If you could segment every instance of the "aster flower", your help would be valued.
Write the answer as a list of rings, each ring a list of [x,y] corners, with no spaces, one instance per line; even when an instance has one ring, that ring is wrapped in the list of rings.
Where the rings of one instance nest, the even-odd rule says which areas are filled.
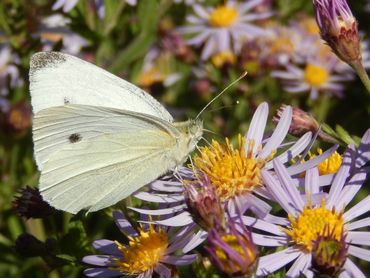
[[[265,188],[260,174],[262,169],[273,170],[272,159],[279,149],[288,132],[292,116],[292,109],[288,106],[284,111],[280,121],[272,135],[263,141],[263,135],[268,115],[268,103],[263,103],[257,108],[245,137],[239,136],[239,144],[236,148],[228,141],[223,145],[213,140],[211,147],[202,147],[199,155],[193,157],[195,169],[207,175],[215,188],[217,194],[223,203],[228,203],[230,207],[230,212],[233,217],[235,213],[235,204],[239,207],[242,215],[248,208],[261,217],[266,216],[271,207],[256,195],[266,198],[273,198]],[[132,208],[140,213],[158,215],[164,215],[174,213],[179,214],[164,220],[156,221],[156,223],[172,226],[185,226],[193,223],[192,217],[184,208],[183,186],[181,182],[168,176],[165,180],[158,180],[151,185],[152,192],[138,192],[133,196],[145,201],[166,204],[170,207],[157,210]],[[309,132],[304,135],[288,149],[275,156],[283,163],[288,163],[295,157],[302,153],[311,142],[312,134]],[[337,145],[319,156],[302,164],[293,165],[288,168],[289,174],[296,175],[315,166],[324,160],[334,152]],[[177,173],[183,180],[194,179],[194,174],[189,168]],[[330,182],[332,175],[324,178],[322,184]],[[297,178],[296,185],[301,182]]]
[[[317,99],[320,92],[327,93],[338,96],[342,96],[344,86],[341,82],[353,79],[346,73],[339,74],[334,71],[337,61],[333,60],[312,60],[307,62],[303,67],[303,68],[291,63],[286,65],[285,70],[277,70],[272,72],[272,76],[281,79],[283,82],[284,89],[288,92],[296,94],[299,93],[309,93],[312,99]]]
[[[85,269],[84,274],[89,277],[141,277],[139,278],[150,277],[155,273],[162,277],[171,278],[171,271],[168,265],[185,265],[190,264],[195,261],[197,255],[174,255],[174,253],[182,249],[189,241],[192,235],[189,234],[189,230],[185,228],[176,234],[163,228],[145,224],[137,230],[134,229],[126,218],[119,211],[114,211],[113,216],[118,227],[122,231],[129,241],[128,245],[119,242],[104,239],[95,241],[92,247],[107,255],[91,255],[83,258],[83,262],[93,265],[98,267]]]
[[[262,0],[255,0],[244,3],[238,3],[235,1],[228,1],[223,5],[216,7],[204,7],[195,3],[193,8],[196,15],[191,15],[186,18],[191,25],[179,29],[182,33],[195,35],[187,41],[191,45],[199,46],[205,43],[200,57],[204,60],[208,59],[213,54],[225,51],[231,51],[237,54],[239,53],[243,42],[248,39],[252,39],[259,36],[266,35],[266,31],[261,28],[250,23],[250,22],[267,18],[271,16],[271,12],[253,13],[252,10],[264,1]]]
[[[366,171],[359,171],[355,174],[350,175],[351,166],[353,161],[350,152],[346,152],[342,166],[335,176],[328,194],[321,190],[319,185],[319,177],[317,168],[308,170],[305,179],[305,195],[301,194],[287,170],[276,158],[274,162],[276,177],[267,171],[262,171],[262,176],[267,188],[277,201],[280,206],[288,213],[288,218],[277,217],[269,220],[243,216],[243,222],[250,227],[266,233],[252,232],[253,240],[257,245],[286,248],[275,253],[263,256],[259,260],[257,275],[267,275],[292,262],[294,263],[285,275],[292,277],[298,277],[302,274],[312,278],[311,261],[315,242],[325,235],[328,229],[334,233],[332,237],[338,241],[342,239],[344,231],[345,240],[348,245],[348,255],[354,256],[369,261],[370,255],[368,250],[357,245],[369,245],[369,232],[356,231],[356,229],[367,227],[369,222],[364,219],[360,220],[353,220],[370,210],[369,201],[369,196],[356,204],[350,209],[345,211],[346,206],[354,197],[366,179]],[[348,256],[345,262],[340,277],[366,277]]]

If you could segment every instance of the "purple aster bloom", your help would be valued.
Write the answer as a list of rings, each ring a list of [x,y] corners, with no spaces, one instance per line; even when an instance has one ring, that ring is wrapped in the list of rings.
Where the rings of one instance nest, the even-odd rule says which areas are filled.
[[[172,229],[167,229],[144,224],[136,231],[120,211],[114,211],[113,216],[118,227],[122,231],[129,241],[129,244],[125,244],[114,241],[104,239],[94,241],[93,247],[105,255],[92,255],[84,257],[83,262],[97,267],[85,269],[84,274],[89,277],[151,277],[155,273],[162,277],[171,278],[171,271],[168,265],[173,265],[177,266],[190,264],[196,260],[197,255],[193,254],[189,255],[174,255],[185,247],[194,235],[189,229],[185,228],[175,233]]]
[[[264,170],[262,176],[267,188],[277,202],[288,214],[288,218],[278,217],[261,219],[247,216],[242,217],[244,224],[254,229],[252,233],[254,242],[259,245],[269,247],[280,247],[281,251],[260,257],[257,275],[266,275],[274,272],[288,264],[293,263],[286,275],[290,277],[299,277],[302,273],[308,277],[313,277],[311,268],[313,244],[324,234],[326,229],[333,231],[335,240],[341,241],[343,230],[346,236],[345,240],[348,245],[348,254],[364,260],[370,261],[370,251],[360,246],[369,246],[370,232],[356,231],[358,229],[368,227],[369,223],[368,218],[357,220],[354,219],[365,214],[370,210],[369,196],[345,211],[346,206],[351,202],[365,181],[368,169],[362,168],[351,174],[354,164],[363,165],[364,160],[359,161],[357,156],[354,161],[350,148],[344,156],[342,165],[335,177],[328,192],[323,191],[319,185],[318,168],[312,168],[306,172],[304,188],[305,195],[299,191],[293,179],[281,162],[277,159],[273,160],[276,176]],[[359,268],[352,261],[349,256],[345,262],[340,277],[365,277]],[[368,160],[370,148],[369,144],[370,140],[368,131],[363,141],[367,145],[362,148],[361,154]]]
[[[360,39],[358,31],[358,24],[349,7],[346,0],[314,0],[313,2],[315,10],[317,23],[320,29],[321,36],[324,39],[337,55],[342,60],[349,64],[353,64],[356,61],[361,61],[361,52]]]
[[[229,0],[224,4],[217,7],[204,7],[198,4],[194,4],[193,9],[196,14],[186,17],[191,26],[180,27],[179,31],[186,34],[195,34],[192,38],[187,41],[189,45],[199,46],[204,44],[201,56],[202,59],[206,60],[212,55],[220,52],[229,51],[238,54],[244,41],[268,34],[266,30],[251,23],[257,20],[265,19],[271,16],[272,12],[253,12],[253,9],[264,2],[263,0],[255,0],[238,3],[238,2]]]

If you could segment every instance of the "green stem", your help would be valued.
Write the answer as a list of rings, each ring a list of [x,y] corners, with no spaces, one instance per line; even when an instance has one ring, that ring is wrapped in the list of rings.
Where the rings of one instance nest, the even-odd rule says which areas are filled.
[[[352,67],[353,67],[357,74],[360,78],[363,84],[366,88],[369,93],[370,93],[370,80],[368,75],[360,59],[359,61],[352,62]]]

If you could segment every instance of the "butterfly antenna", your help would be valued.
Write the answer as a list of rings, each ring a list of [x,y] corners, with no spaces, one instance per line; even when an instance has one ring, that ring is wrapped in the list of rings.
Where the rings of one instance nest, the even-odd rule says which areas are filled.
[[[310,143],[303,154],[302,154],[300,158],[297,162],[296,164],[301,163],[301,162],[307,155],[310,150],[314,144],[321,130],[322,125],[321,123],[317,131],[314,135],[314,136],[311,141]]]
[[[209,146],[210,147],[214,147],[212,145],[206,138],[202,137],[200,138],[203,139]]]
[[[217,99],[225,92],[231,87],[238,82],[247,75],[247,72],[244,72],[241,76],[234,81],[225,88],[217,95],[206,105],[205,106],[198,114],[195,119],[198,119],[201,114]]]
[[[174,170],[173,174],[176,179],[181,183],[183,183],[183,179],[182,179],[181,175],[178,174],[178,169],[177,166]]]

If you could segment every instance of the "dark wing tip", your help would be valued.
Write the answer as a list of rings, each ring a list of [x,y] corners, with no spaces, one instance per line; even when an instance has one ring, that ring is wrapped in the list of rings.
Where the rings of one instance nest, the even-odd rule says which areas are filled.
[[[30,74],[32,74],[38,70],[39,70],[46,67],[53,67],[57,65],[66,61],[66,55],[62,53],[58,52],[38,52],[31,57],[30,66]]]

